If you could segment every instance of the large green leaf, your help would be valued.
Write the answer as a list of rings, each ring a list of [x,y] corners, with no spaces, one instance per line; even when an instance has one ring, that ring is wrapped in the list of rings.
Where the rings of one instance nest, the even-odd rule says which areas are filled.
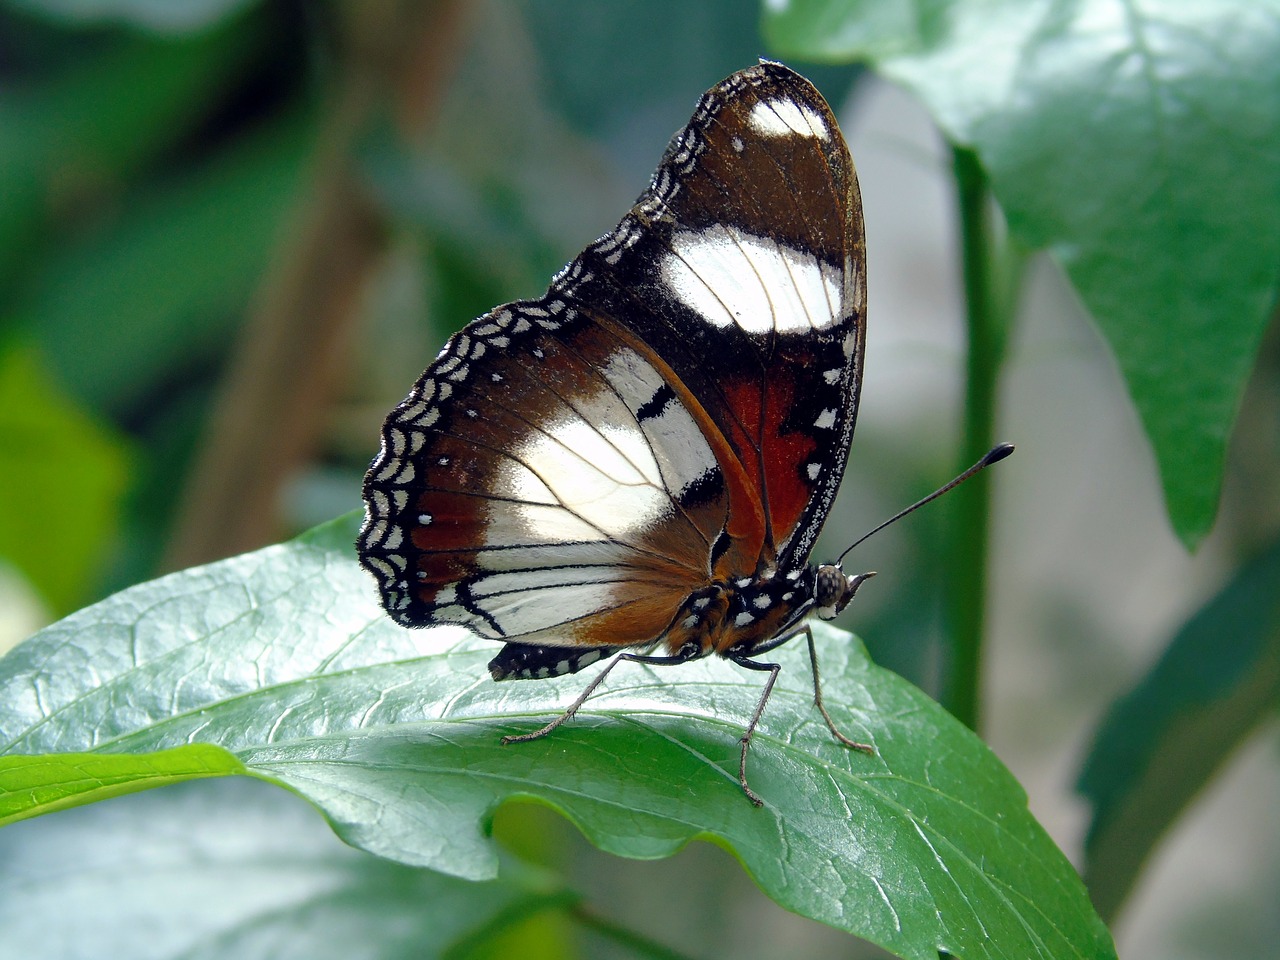
[[[448,956],[455,959],[503,955],[485,950],[503,930],[573,904],[575,897],[528,870],[505,869],[503,879],[477,884],[377,859],[342,846],[297,797],[247,781],[222,781],[157,791],[124,804],[103,804],[0,830],[0,919],[6,958],[100,957],[145,960],[334,958],[373,960]]]
[[[382,856],[468,878],[492,878],[498,861],[487,831],[494,809],[506,798],[527,798],[562,811],[601,849],[632,858],[666,857],[694,838],[718,842],[738,858],[767,894],[789,909],[875,941],[904,957],[933,958],[939,948],[964,957],[1111,957],[1114,950],[1073,869],[1030,816],[1023,791],[980,741],[913,686],[871,664],[853,638],[830,629],[818,630],[828,701],[848,732],[877,746],[876,757],[844,750],[815,718],[803,647],[780,651],[784,670],[751,752],[751,783],[767,804],[758,810],[743,797],[736,776],[739,735],[760,691],[760,678],[718,660],[665,670],[626,665],[572,724],[536,742],[502,748],[501,735],[530,730],[572,700],[583,678],[493,684],[484,667],[495,648],[452,628],[407,632],[380,613],[371,584],[352,559],[355,518],[345,518],[295,541],[131,588],[42,631],[0,661],[0,771],[13,794],[24,764],[47,763],[50,751],[138,754],[139,776],[155,775],[148,752],[198,743],[222,746],[253,774],[288,786],[317,804],[345,840]]]
[[[972,147],[983,162],[1014,236],[1030,249],[1046,249],[1063,266],[1111,345],[1155,450],[1172,524],[1186,543],[1195,544],[1211,526],[1217,505],[1226,443],[1260,337],[1276,299],[1280,245],[1280,3],[1275,0],[1152,0],[1143,4],[1093,0],[927,0],[786,0],[767,4],[766,30],[775,48],[788,54],[868,62],[922,99],[952,142]]]
[[[1243,568],[1230,583],[1183,626],[1152,671],[1114,705],[1098,731],[1078,784],[1095,808],[1086,846],[1090,890],[1099,910],[1110,917],[1118,909],[1156,843],[1248,735],[1280,704],[1280,542]]]

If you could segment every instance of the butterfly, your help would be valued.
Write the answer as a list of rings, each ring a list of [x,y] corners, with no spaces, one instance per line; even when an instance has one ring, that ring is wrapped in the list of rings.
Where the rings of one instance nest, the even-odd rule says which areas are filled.
[[[505,644],[488,666],[494,681],[566,675],[613,656],[569,710],[542,728],[504,743],[544,736],[571,716],[619,661],[674,665],[714,654],[769,676],[741,744],[739,781],[748,799],[761,805],[746,776],[748,746],[781,667],[757,658],[801,634],[807,635],[818,707],[832,733],[850,748],[875,751],[839,732],[822,702],[809,616],[833,619],[870,574],[846,575],[839,564],[814,565],[808,560],[844,473],[858,407],[865,343],[866,271],[863,217],[854,165],[830,107],[810,82],[781,64],[765,61],[725,79],[702,96],[690,121],[671,141],[644,193],[614,229],[589,246],[555,276],[544,297],[499,306],[455,334],[386,421],[363,490],[367,513],[356,546],[391,618],[408,628],[451,623]]]

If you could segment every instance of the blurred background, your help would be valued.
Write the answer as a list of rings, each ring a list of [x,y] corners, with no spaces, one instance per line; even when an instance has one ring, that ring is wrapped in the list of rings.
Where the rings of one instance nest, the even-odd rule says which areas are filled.
[[[256,548],[358,507],[360,478],[376,447],[379,425],[452,331],[496,304],[541,293],[553,272],[624,213],[703,89],[765,54],[754,3],[593,4],[568,0],[308,3],[256,0],[5,0],[0,7],[0,652],[66,612],[160,573]],[[1033,812],[1077,864],[1088,814],[1072,787],[1104,707],[1145,671],[1182,622],[1220,588],[1240,558],[1280,522],[1277,338],[1270,335],[1237,428],[1218,530],[1190,557],[1169,530],[1152,456],[1109,353],[1056,267],[1042,259],[1031,266],[1001,390],[1000,438],[1018,443],[1018,454],[996,470],[984,736],[1027,788]],[[839,115],[861,176],[869,245],[870,318],[862,410],[847,479],[815,558],[833,557],[858,535],[949,477],[959,435],[964,329],[949,152],[921,107],[902,92],[858,70],[792,62],[822,89]],[[1280,776],[1274,726],[1245,745],[1163,845],[1115,929],[1121,955],[1131,959],[1267,956],[1280,935]],[[696,956],[877,956],[842,935],[774,908],[726,854],[701,844],[666,862],[630,863],[604,857],[552,814],[521,808],[500,813],[499,833],[526,856],[554,867],[617,919]],[[936,692],[944,505],[921,512],[859,548],[849,565],[881,572],[844,617],[881,664]],[[607,956],[612,946],[579,932],[581,956]],[[60,817],[38,827],[56,837]]]

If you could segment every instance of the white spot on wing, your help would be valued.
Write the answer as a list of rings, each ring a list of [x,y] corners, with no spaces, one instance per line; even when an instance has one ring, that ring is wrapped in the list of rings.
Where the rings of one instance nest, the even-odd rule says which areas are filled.
[[[788,99],[777,98],[756,103],[752,108],[749,118],[750,125],[757,133],[767,137],[780,137],[796,135],[825,140],[830,139],[830,132],[822,116],[807,105]]]
[[[538,433],[532,433],[513,450],[516,462],[509,462],[498,475],[494,493],[515,503],[495,504],[490,511],[490,526],[515,516],[524,526],[528,540],[595,540],[635,535],[653,523],[669,508],[670,502],[661,486],[660,471],[643,433],[635,423],[589,422],[575,418],[554,422]],[[497,530],[489,530],[485,539],[492,544]],[[512,536],[508,529],[501,536]]]
[[[716,224],[700,231],[682,231],[672,238],[671,251],[663,257],[662,276],[677,298],[712,324],[723,327],[735,324],[750,334],[763,334],[773,330],[783,333],[803,333],[832,326],[841,315],[843,280],[841,270],[811,254],[747,232],[729,224]]]
[[[701,431],[685,406],[676,400],[664,406],[660,415],[646,419],[641,428],[650,450],[649,460],[656,463],[666,490],[678,495],[718,465]],[[610,357],[602,372],[634,416],[664,386],[664,379],[658,371],[633,350],[623,348]]]

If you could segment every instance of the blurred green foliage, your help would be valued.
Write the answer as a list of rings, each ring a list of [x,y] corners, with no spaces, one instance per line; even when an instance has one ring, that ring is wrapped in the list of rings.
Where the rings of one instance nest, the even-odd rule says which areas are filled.
[[[209,404],[210,393],[297,189],[309,139],[304,63],[289,44],[302,44],[301,26],[265,9],[190,34],[154,35],[105,26],[75,30],[10,12],[0,12],[0,45],[7,68],[0,80],[0,329],[33,348],[63,406],[78,405],[96,417],[105,434],[127,437],[134,452],[129,473],[93,499],[94,519],[76,536],[28,539],[27,550],[56,542],[58,579],[50,582],[43,566],[6,551],[53,610],[59,613],[154,572],[193,445]],[[21,498],[33,508],[23,521],[34,526],[87,509],[68,489],[52,503]],[[7,471],[0,483],[27,484],[35,477]],[[80,441],[48,435],[46,443],[73,446]]]
[[[763,36],[755,4],[726,0],[619,5],[553,0],[403,4],[441,18],[440,37],[393,36],[442,72],[416,119],[430,133],[412,137],[385,91],[358,116],[352,167],[391,240],[353,315],[340,385],[323,410],[307,464],[281,482],[281,525],[290,530],[352,509],[381,418],[452,330],[499,302],[537,293],[574,251],[617,221],[701,90],[761,55],[786,56],[835,101],[866,65],[914,92],[952,143],[973,149],[1008,220],[1008,249],[1052,253],[1107,339],[1154,449],[1172,525],[1188,544],[1210,530],[1227,464],[1230,583],[1177,633],[1160,662],[1117,705],[1087,764],[1083,785],[1097,808],[1087,870],[1109,919],[1160,839],[1222,768],[1221,759],[1275,713],[1275,576],[1278,376],[1272,362],[1243,394],[1275,302],[1280,245],[1280,7],[1274,2],[1155,2],[1121,20],[1087,18],[1098,5],[800,0],[767,6]],[[158,573],[200,476],[193,472],[243,335],[300,235],[332,142],[326,138],[339,104],[364,76],[353,38],[376,5],[235,0],[6,0],[0,16],[0,556],[54,617]],[[495,826],[500,838],[594,896],[594,914],[557,882],[518,873],[485,890],[323,848],[316,863],[335,860],[332,902],[376,938],[380,919],[394,926],[371,955],[416,955],[427,941],[412,917],[415,897],[461,905],[452,956],[503,955],[495,944],[518,939],[527,955],[668,955],[653,943],[626,946],[602,915],[648,906],[646,934],[701,954],[769,952],[764,930],[787,931],[787,954],[831,955],[850,946],[835,932],[787,925],[731,861],[689,851],[664,875],[600,861],[558,818],[504,806]],[[167,792],[7,829],[20,863],[60,850],[67,872],[95,857],[125,864],[109,892],[128,888],[132,912],[98,920],[123,937],[170,877],[154,866],[172,856],[189,882],[204,866],[201,844],[139,846],[136,869],[108,846],[113,835],[196,834],[219,815]],[[895,570],[858,621],[876,661],[936,691],[946,512],[940,509],[895,532]],[[948,452],[862,436],[852,468],[860,494],[892,509],[946,477]],[[94,886],[72,895],[47,876],[13,900],[14,873],[0,866],[0,900],[48,931],[106,895]],[[262,818],[224,823],[250,845],[293,820],[245,793]],[[289,889],[267,863],[222,851],[253,889]],[[275,915],[283,930],[304,929],[315,915],[301,907]],[[256,914],[241,908],[220,928],[248,938]],[[1128,815],[1146,818],[1120,849],[1112,832]],[[1243,395],[1249,432],[1227,445]],[[156,780],[197,775],[198,769],[159,765]],[[155,957],[181,950],[180,939],[157,938]],[[1213,595],[1212,585],[1175,585],[1192,597]],[[1189,743],[1214,756],[1178,763]],[[1063,659],[1089,652],[1090,637],[1079,637]],[[835,516],[835,537],[855,535]]]

